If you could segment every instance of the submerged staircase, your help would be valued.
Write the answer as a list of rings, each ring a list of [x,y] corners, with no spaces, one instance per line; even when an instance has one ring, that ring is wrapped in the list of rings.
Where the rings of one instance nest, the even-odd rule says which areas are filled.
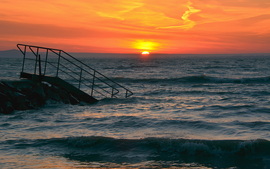
[[[20,50],[23,55],[23,59],[22,68],[20,76],[22,78],[24,78],[46,82],[50,84],[61,88],[67,91],[80,100],[88,103],[92,103],[104,98],[125,98],[129,97],[134,94],[125,87],[110,79],[101,73],[64,51],[63,50],[29,45],[21,44],[17,44],[18,49]]]

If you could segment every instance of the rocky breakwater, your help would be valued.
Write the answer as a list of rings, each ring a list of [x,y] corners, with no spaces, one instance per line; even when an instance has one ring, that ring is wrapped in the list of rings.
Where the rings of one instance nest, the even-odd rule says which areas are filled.
[[[36,82],[34,81],[23,79],[15,80],[5,79],[0,81],[0,113],[8,114],[16,110],[23,110],[34,109],[42,106],[46,104],[49,100],[57,102],[61,102],[67,104],[77,104],[81,101],[69,93],[67,91],[56,86],[51,85],[47,83]]]

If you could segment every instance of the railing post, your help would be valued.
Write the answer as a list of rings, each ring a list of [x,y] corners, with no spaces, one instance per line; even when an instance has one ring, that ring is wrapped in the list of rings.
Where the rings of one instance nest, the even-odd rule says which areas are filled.
[[[41,70],[41,57],[42,56],[38,55],[39,63],[39,75],[41,76],[42,75]]]
[[[46,75],[47,62],[48,58],[48,48],[46,51],[46,56],[45,60],[44,71],[43,75]]]
[[[61,51],[59,51],[58,58],[58,63],[57,68],[56,77],[58,77],[59,69],[60,63]]]
[[[82,73],[83,69],[81,68],[80,74],[79,85],[79,90],[81,85]]]
[[[37,71],[36,68],[37,70],[37,66],[38,58],[39,48],[37,48],[37,53],[36,54],[34,53],[36,57],[36,60],[34,73],[35,75]]]
[[[93,96],[94,87],[95,83],[95,75],[96,71],[94,71],[93,76],[92,87],[91,92],[91,96]]]
[[[113,98],[114,94],[114,88],[112,86],[112,91],[111,98]]]
[[[23,54],[23,60],[22,71],[21,72],[25,71],[24,70],[25,61],[26,53],[26,46],[24,46],[24,52],[22,52]],[[20,47],[19,49],[21,50]]]

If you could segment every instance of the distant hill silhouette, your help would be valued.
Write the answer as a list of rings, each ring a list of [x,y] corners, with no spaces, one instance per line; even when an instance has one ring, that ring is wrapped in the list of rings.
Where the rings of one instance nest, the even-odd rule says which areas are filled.
[[[80,58],[127,58],[132,57],[137,58],[138,56],[138,54],[134,54],[116,53],[83,53],[69,52],[72,56]],[[14,49],[10,50],[0,51],[0,58],[22,58],[23,56],[23,55],[20,51],[16,49]],[[49,57],[59,57],[56,55],[52,55]],[[27,53],[33,53],[28,50]],[[44,50],[43,52],[40,52],[40,54],[44,54]]]
[[[0,57],[12,58],[10,57],[14,58],[17,58],[22,57],[22,54],[20,53],[21,52],[15,49],[12,50],[0,51]]]

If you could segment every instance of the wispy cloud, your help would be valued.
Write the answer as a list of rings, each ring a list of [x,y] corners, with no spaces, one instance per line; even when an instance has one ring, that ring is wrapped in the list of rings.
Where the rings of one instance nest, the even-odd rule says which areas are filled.
[[[134,9],[142,7],[145,4],[139,1],[141,0],[129,1],[122,1],[116,0],[113,4],[109,4],[105,2],[101,2],[103,7],[98,9],[96,13],[100,16],[103,17],[108,18],[112,18],[120,20],[125,20],[127,14],[134,10]]]
[[[186,7],[188,10],[187,9],[181,17],[182,23],[182,25],[176,25],[172,26],[160,27],[157,29],[167,29],[176,28],[185,29],[189,29],[193,28],[196,24],[196,22],[190,19],[190,16],[195,13],[197,13],[201,11],[200,9],[197,9],[192,6],[193,3],[189,1],[188,2],[186,5]]]

